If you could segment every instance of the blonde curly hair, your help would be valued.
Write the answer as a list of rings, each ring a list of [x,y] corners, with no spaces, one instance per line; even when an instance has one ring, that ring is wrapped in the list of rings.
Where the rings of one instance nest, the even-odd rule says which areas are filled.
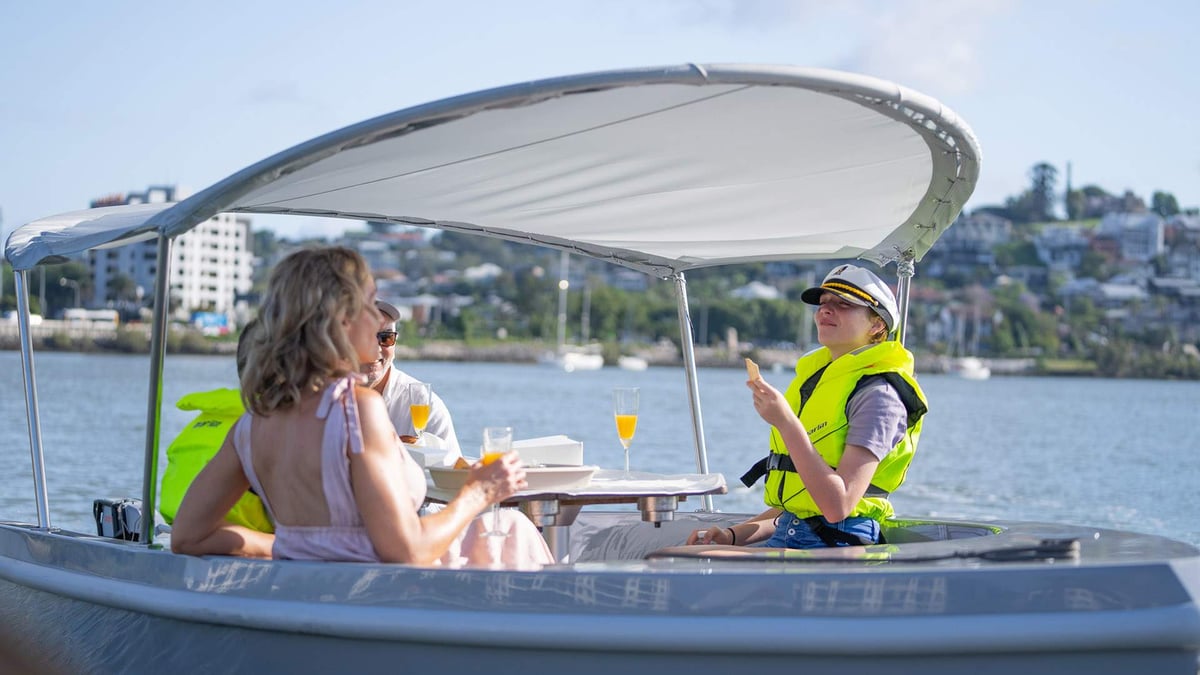
[[[365,301],[364,289],[372,282],[368,265],[358,253],[348,248],[323,246],[299,250],[286,257],[272,271],[258,315],[258,325],[248,339],[245,368],[240,377],[242,396],[246,409],[263,416],[296,405],[305,393],[319,391],[330,381],[358,370],[358,357],[342,322],[364,311],[379,312]]]

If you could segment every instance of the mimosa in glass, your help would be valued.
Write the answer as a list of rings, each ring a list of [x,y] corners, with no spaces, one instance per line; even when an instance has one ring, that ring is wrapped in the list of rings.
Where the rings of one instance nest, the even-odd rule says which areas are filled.
[[[407,384],[410,404],[410,415],[418,444],[422,442],[423,432],[428,423],[431,410],[432,387],[430,383],[418,382]]]
[[[631,476],[630,469],[629,448],[636,431],[639,405],[639,388],[614,388],[613,393],[613,406],[618,435],[625,452],[625,466],[624,475],[627,479]]]
[[[513,427],[485,427],[483,437],[483,443],[481,463],[487,465],[499,459],[511,450],[513,431]],[[491,509],[492,519],[490,529],[483,532],[481,536],[503,537],[508,536],[501,529],[498,519],[499,509],[499,503],[493,503]]]

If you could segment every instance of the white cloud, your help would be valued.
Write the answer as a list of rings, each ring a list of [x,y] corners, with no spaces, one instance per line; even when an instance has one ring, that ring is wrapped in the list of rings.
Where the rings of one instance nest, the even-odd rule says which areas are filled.
[[[793,41],[800,62],[836,53],[830,67],[892,80],[936,97],[970,92],[982,83],[981,53],[987,42],[989,24],[1016,10],[1017,0],[843,0],[831,3],[824,0],[669,0],[665,3],[640,5],[648,13],[665,10],[658,18],[643,13],[641,20],[659,19],[687,26],[705,26],[749,40],[745,33],[757,33]]]
[[[899,82],[937,97],[971,92],[981,81],[984,75],[980,62],[981,48],[985,42],[988,24],[1015,8],[1012,0],[979,0],[971,3],[954,0],[911,0],[906,2],[883,3],[865,2],[841,6],[853,8],[863,26],[858,42],[841,67]]]

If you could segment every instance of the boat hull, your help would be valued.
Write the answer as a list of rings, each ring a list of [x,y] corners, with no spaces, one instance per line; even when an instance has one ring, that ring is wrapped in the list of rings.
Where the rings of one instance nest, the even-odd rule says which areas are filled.
[[[167,670],[174,672],[394,672],[397,664],[455,672],[487,667],[496,671],[600,673],[623,667],[642,672],[656,665],[698,673],[729,672],[755,666],[794,667],[795,663],[924,673],[981,672],[1195,673],[1200,630],[1196,599],[1200,568],[1195,549],[1161,538],[1103,532],[1099,539],[1112,550],[1108,560],[1088,541],[1079,559],[998,564],[943,555],[946,550],[996,549],[1063,531],[1029,529],[959,542],[949,541],[892,545],[892,556],[912,555],[913,563],[884,564],[819,559],[786,563],[669,556],[652,560],[607,560],[555,566],[534,572],[429,569],[395,565],[282,562],[180,556],[123,542],[0,524],[0,623],[9,637],[53,657],[50,666],[76,673]],[[1130,554],[1138,545],[1162,545],[1152,555]],[[682,532],[703,522],[686,520],[672,524]]]
[[[567,372],[600,370],[604,365],[604,360],[601,354],[568,351],[561,354],[550,353],[541,358],[541,363],[552,366]]]

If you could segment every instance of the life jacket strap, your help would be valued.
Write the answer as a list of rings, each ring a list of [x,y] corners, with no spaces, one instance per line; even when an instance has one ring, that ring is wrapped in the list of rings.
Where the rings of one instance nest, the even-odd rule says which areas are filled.
[[[850,546],[862,546],[876,543],[869,541],[865,541],[856,535],[845,532],[827,524],[825,519],[819,515],[802,519],[809,527],[822,541],[827,547]]]
[[[769,472],[777,470],[782,471],[796,472],[795,466],[789,455],[772,453],[753,465],[740,479],[742,483],[748,487],[753,486],[758,480]],[[871,483],[864,496],[868,497],[889,498],[890,492]]]

